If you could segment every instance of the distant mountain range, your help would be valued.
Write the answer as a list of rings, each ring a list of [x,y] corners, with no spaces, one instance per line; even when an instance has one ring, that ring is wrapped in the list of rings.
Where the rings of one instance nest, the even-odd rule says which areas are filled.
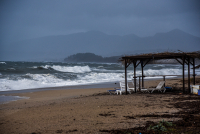
[[[73,34],[68,35],[50,36],[32,39],[25,40],[6,45],[0,50],[0,60],[37,60],[60,59],[64,59],[64,57],[78,53],[88,53],[86,52],[94,53],[98,55],[104,56],[127,55],[139,53],[157,52],[164,51],[174,51],[178,50],[185,51],[195,51],[200,50],[200,38],[184,32],[178,29],[176,29],[166,33],[158,33],[153,36],[145,37],[139,37],[133,34],[123,36],[115,35],[108,35],[98,31],[94,31],[84,32]]]

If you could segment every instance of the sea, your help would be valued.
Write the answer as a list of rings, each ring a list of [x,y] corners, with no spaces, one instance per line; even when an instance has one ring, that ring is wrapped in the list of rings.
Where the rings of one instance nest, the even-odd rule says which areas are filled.
[[[28,89],[33,89],[50,87],[69,86],[84,85],[93,84],[97,84],[109,82],[118,82],[124,80],[124,66],[120,63],[77,63],[55,62],[24,62],[0,61],[0,91],[8,91]],[[144,67],[144,76],[150,76],[154,75],[156,77],[145,77],[145,79],[163,78],[157,75],[182,75],[182,65],[176,64],[149,64]],[[132,80],[133,76],[133,65],[129,65],[127,72],[128,80]],[[141,76],[141,69],[139,65],[136,70],[137,76]],[[199,75],[200,73],[200,69],[196,69],[196,74]],[[187,67],[186,65],[185,73],[187,74]],[[192,69],[191,72],[192,74]],[[173,77],[175,76],[170,76]]]

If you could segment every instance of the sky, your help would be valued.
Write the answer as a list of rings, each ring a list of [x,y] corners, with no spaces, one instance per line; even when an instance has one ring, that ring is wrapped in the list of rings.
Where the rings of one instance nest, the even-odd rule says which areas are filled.
[[[81,32],[86,32],[92,30],[100,31],[112,35],[120,35],[135,34],[141,37],[152,36],[157,33],[168,32],[176,28],[196,36],[200,37],[200,0],[0,0],[0,44],[4,44],[22,40],[52,35],[64,35]]]

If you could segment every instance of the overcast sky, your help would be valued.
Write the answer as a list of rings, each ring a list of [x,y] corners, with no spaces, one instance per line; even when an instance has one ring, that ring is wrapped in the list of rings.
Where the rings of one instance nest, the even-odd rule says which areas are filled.
[[[124,35],[133,33],[141,37],[152,36],[156,33],[161,32],[167,32],[174,29],[179,29],[196,36],[200,37],[200,0],[0,0],[0,43],[12,42],[20,40],[52,35],[71,34],[71,33],[84,32],[92,30],[97,30],[109,34]]]

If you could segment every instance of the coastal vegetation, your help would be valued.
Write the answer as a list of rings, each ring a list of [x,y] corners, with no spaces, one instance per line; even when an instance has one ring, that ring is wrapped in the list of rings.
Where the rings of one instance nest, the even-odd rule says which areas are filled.
[[[118,61],[121,56],[104,57],[97,55],[96,55],[93,53],[79,53],[72,55],[67,57],[67,58],[64,59],[65,62],[99,62],[110,63],[114,63],[118,62]]]

